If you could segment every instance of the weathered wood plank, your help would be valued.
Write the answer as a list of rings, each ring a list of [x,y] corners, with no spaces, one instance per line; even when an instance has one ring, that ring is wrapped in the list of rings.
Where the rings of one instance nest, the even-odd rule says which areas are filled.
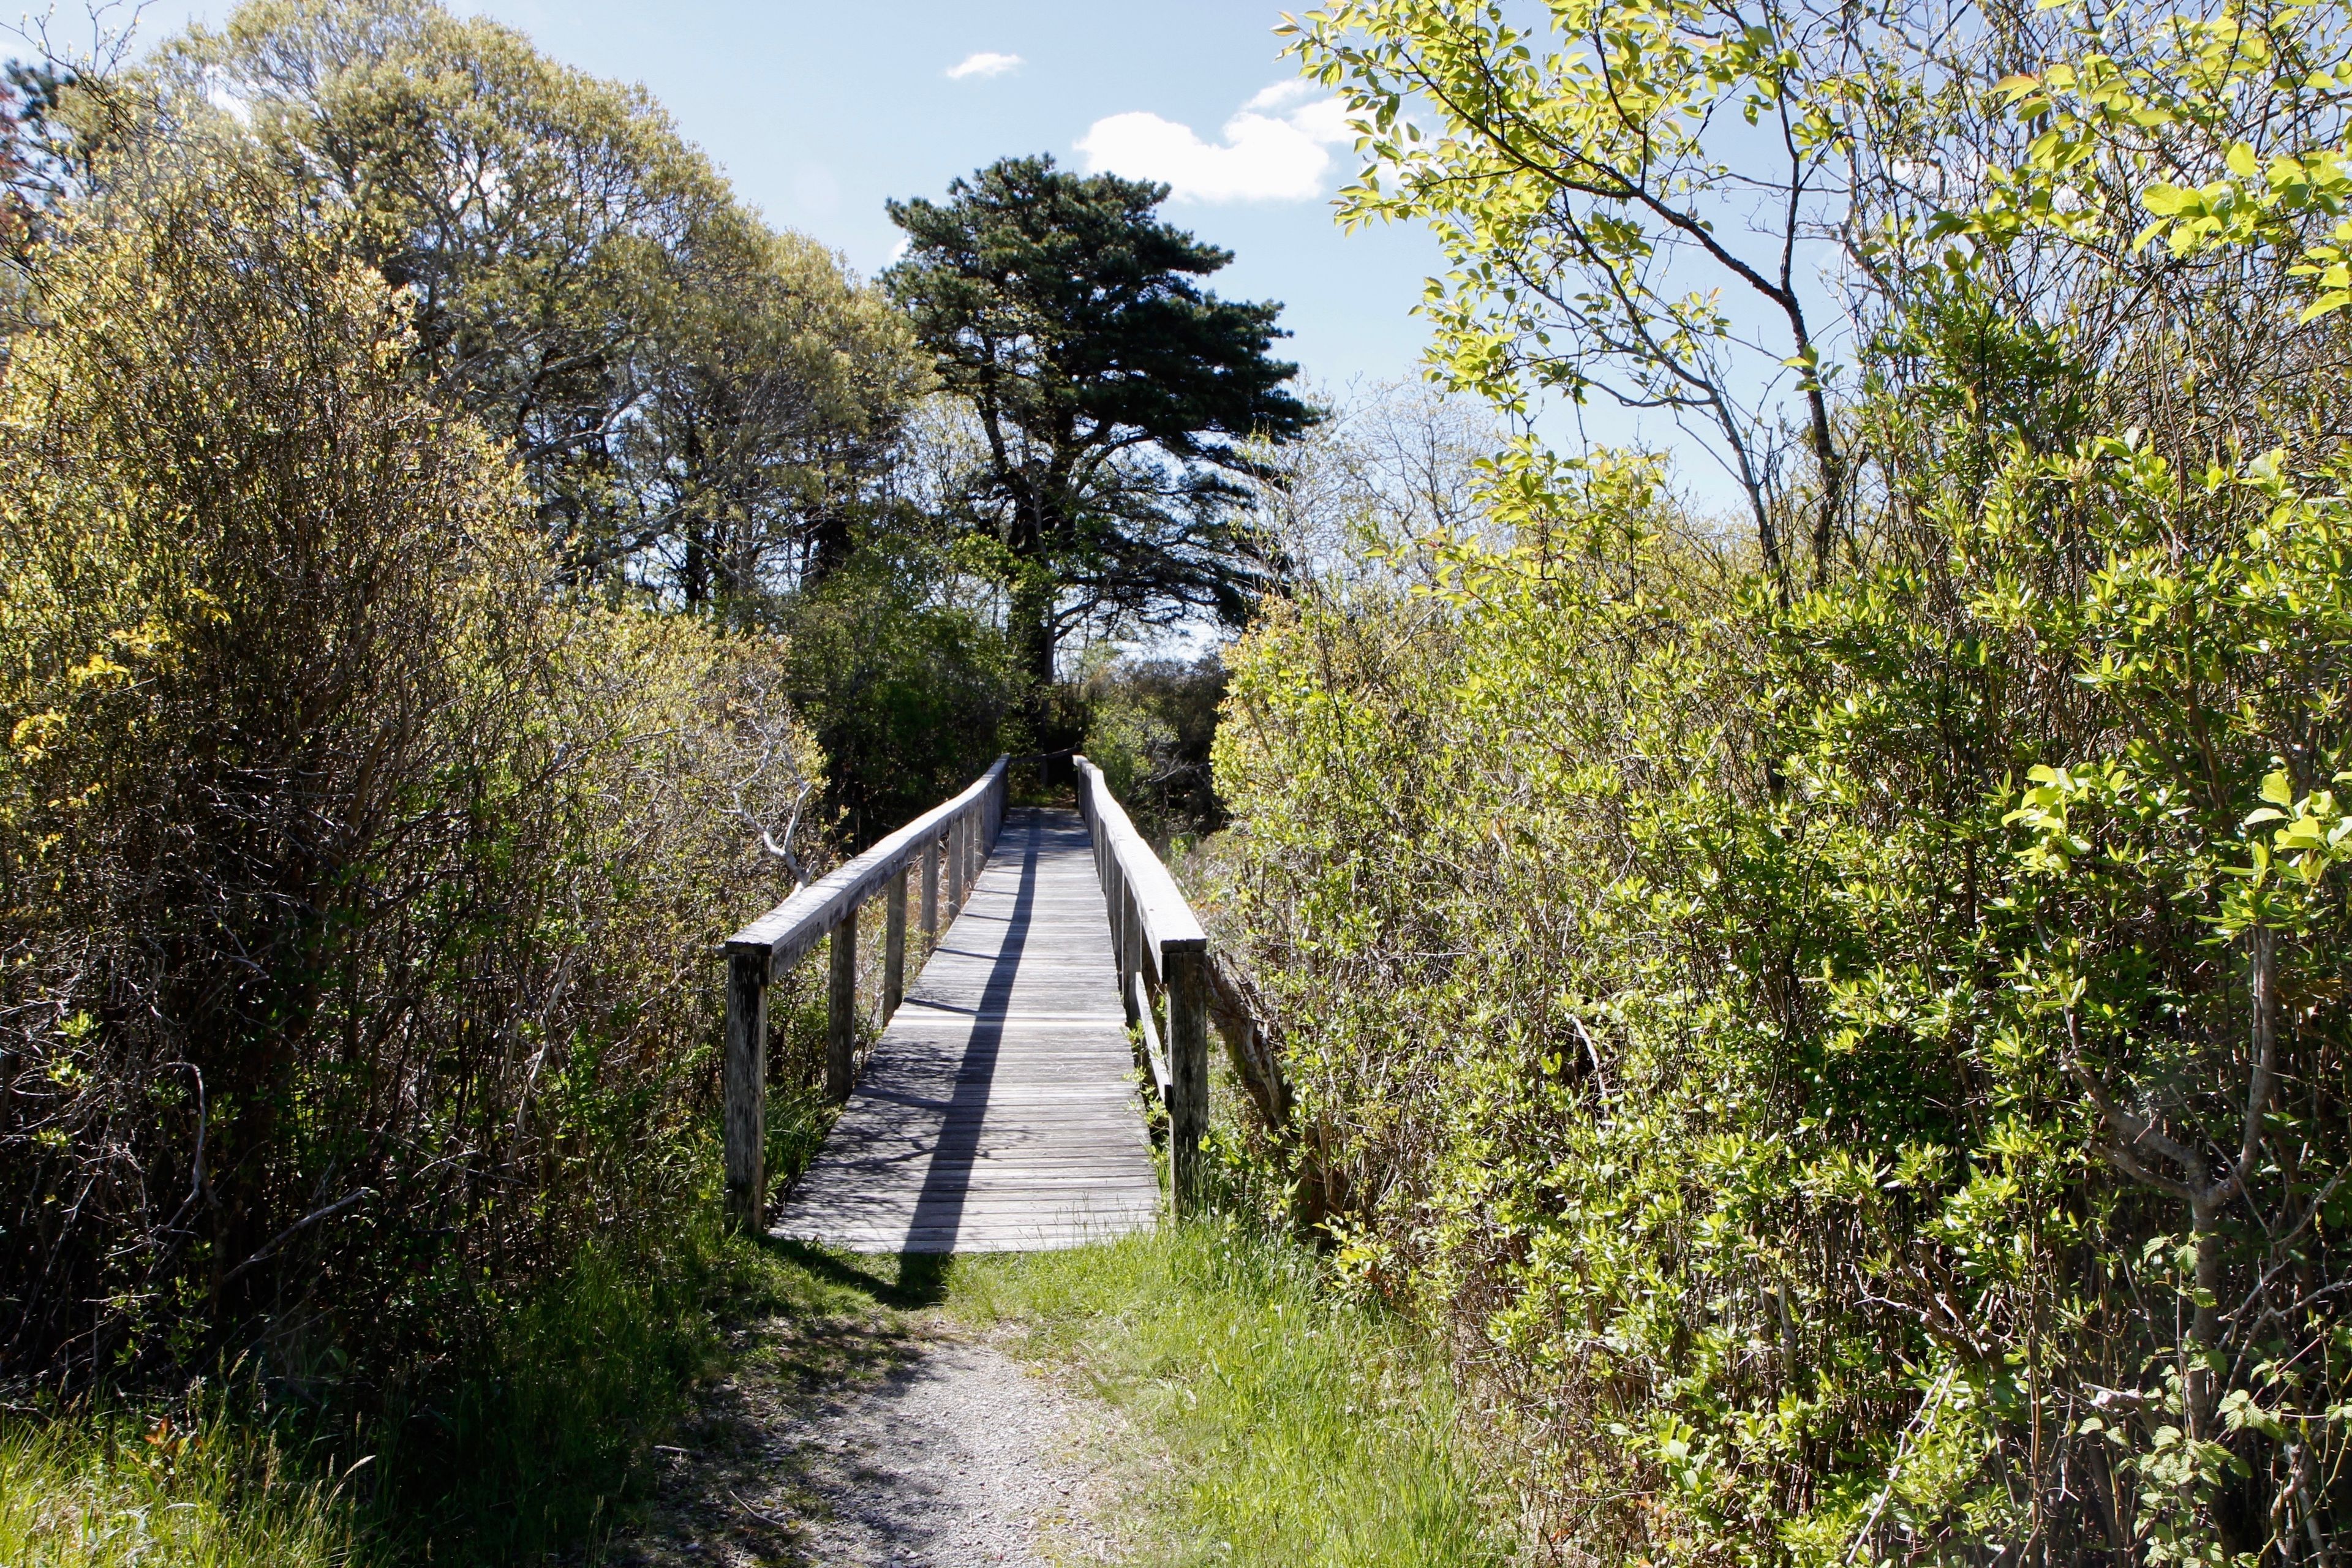
[[[782,973],[845,917],[950,826],[966,831],[975,817],[990,812],[994,795],[1002,788],[1008,760],[1000,757],[982,777],[959,795],[895,832],[866,851],[803,889],[729,938],[725,946],[731,952],[764,951],[770,956],[772,975]]]
[[[1083,814],[1117,863],[1117,880],[1150,948],[1150,957],[1156,969],[1163,952],[1206,950],[1206,934],[1170,873],[1135,827],[1099,772],[1088,760],[1076,759]]]
[[[764,1148],[767,959],[761,953],[730,954],[726,1015],[724,1073],[724,1178],[728,1223],[748,1231],[758,1224],[765,1191]]]
[[[846,1100],[852,1089],[857,1016],[856,980],[856,973],[857,919],[854,908],[835,929],[831,936],[827,1026],[826,1094],[835,1100]]]
[[[1161,1201],[1139,1107],[1105,905],[1085,826],[1070,812],[1010,813],[964,903],[889,1023],[824,1149],[794,1189],[772,1234],[867,1250],[934,1252],[1042,1248],[1081,1245],[1156,1223]],[[965,843],[951,843],[944,858],[950,900],[963,893]]]

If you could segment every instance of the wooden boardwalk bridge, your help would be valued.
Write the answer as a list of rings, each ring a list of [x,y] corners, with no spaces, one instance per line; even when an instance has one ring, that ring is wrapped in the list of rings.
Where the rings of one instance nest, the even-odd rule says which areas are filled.
[[[962,794],[808,888],[729,940],[727,1169],[730,1207],[737,1221],[779,1236],[872,1252],[1010,1251],[1078,1246],[1156,1224],[1163,1203],[1137,1089],[1130,1023],[1139,1025],[1150,1081],[1169,1112],[1171,1191],[1180,1210],[1197,1189],[1200,1140],[1206,1124],[1211,973],[1205,935],[1167,873],[1086,759],[1076,759],[1079,809],[1005,808],[1006,759]],[[832,950],[828,1089],[844,1106],[825,1145],[771,1224],[763,1164],[767,985],[823,940]],[[887,902],[881,1003],[887,1024],[861,1075],[856,1059],[857,909],[878,891]],[[938,932],[941,892],[950,921],[910,990],[903,984],[909,906],[919,875],[922,930]]]

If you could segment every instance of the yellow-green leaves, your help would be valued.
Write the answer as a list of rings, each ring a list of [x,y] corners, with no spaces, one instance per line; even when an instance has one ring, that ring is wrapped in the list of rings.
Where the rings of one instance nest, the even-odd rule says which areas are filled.
[[[2265,804],[2244,816],[2252,861],[2245,877],[2252,889],[2261,889],[2273,868],[2294,879],[2304,890],[2313,890],[2330,869],[2352,856],[2352,817],[2340,809],[2332,789],[2315,789],[2298,796],[2291,775],[2282,769],[2265,774],[2259,795]],[[2352,782],[2352,774],[2337,773],[2334,783]]]
[[[1812,451],[1825,453],[1823,508],[1834,507],[1839,434],[1820,399],[1834,374],[1813,324],[1824,306],[1791,263],[1808,237],[1843,222],[1842,176],[1868,72],[1816,47],[1821,20],[1794,6],[1727,7],[1709,0],[1563,0],[1548,7],[1548,29],[1523,32],[1496,9],[1424,0],[1344,0],[1307,13],[1291,24],[1292,51],[1374,129],[1360,148],[1362,174],[1341,193],[1342,221],[1409,220],[1428,223],[1454,264],[1421,309],[1434,331],[1430,361],[1449,384],[1513,410],[1528,410],[1548,391],[1657,411],[1726,456],[1770,565],[1782,565],[1766,510],[1772,428],[1783,418],[1804,425]]]
[[[2322,237],[2313,223],[2341,217],[2352,188],[2342,127],[2348,100],[2341,68],[2309,69],[2304,47],[2279,44],[2306,31],[2319,49],[2341,39],[2345,22],[2336,6],[2289,5],[2255,18],[2238,5],[2217,15],[2148,18],[2127,57],[2112,49],[2107,22],[2084,18],[2076,30],[2080,51],[2033,72],[2011,74],[1995,83],[1990,96],[2018,126],[2035,128],[2021,163],[1991,171],[1988,195],[1971,212],[1943,217],[1940,232],[1973,234],[2000,244],[2024,226],[2042,227],[2095,244],[2128,220],[2119,195],[2148,215],[2131,238],[2134,252],[2162,240],[2172,257],[2186,258],[2229,248],[2273,254],[2286,275],[2314,280],[2299,318],[2305,322],[2352,303],[2352,278],[2343,268],[2344,227]]]

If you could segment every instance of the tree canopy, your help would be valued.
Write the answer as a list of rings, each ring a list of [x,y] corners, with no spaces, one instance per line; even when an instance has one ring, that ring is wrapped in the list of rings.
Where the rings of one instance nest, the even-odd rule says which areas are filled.
[[[1202,612],[1238,624],[1267,578],[1264,550],[1241,514],[1253,441],[1288,441],[1315,422],[1317,412],[1286,388],[1297,367],[1271,357],[1279,304],[1224,300],[1195,282],[1224,268],[1233,257],[1158,217],[1166,185],[1060,171],[1047,155],[1005,159],[950,185],[945,201],[891,202],[888,212],[908,236],[908,255],[883,278],[936,363],[942,387],[969,404],[979,447],[954,500],[966,521],[1001,543],[1013,602],[1010,630],[1033,677],[1051,680],[1059,639],[1081,624],[1167,625]]]
[[[737,600],[791,585],[879,482],[906,411],[927,380],[906,325],[878,291],[852,279],[835,256],[801,236],[772,233],[644,90],[600,80],[541,56],[520,33],[480,18],[461,20],[425,0],[252,0],[215,33],[199,27],[169,47],[156,69],[167,120],[259,143],[292,180],[349,213],[359,253],[413,299],[418,355],[437,388],[511,446],[568,573],[577,580],[638,583],[688,604]]]

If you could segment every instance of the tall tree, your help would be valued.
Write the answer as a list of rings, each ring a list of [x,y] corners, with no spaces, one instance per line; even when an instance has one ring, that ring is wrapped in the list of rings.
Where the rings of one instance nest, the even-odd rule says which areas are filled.
[[[300,186],[352,212],[361,255],[411,298],[420,360],[434,385],[506,442],[531,484],[541,521],[576,578],[634,581],[685,605],[723,604],[790,584],[817,539],[834,537],[876,480],[902,416],[922,386],[925,362],[885,300],[811,241],[771,233],[644,89],[601,80],[547,58],[520,33],[483,19],[460,19],[432,0],[246,0],[215,33],[198,26],[163,51],[154,68],[165,115],[181,132],[256,142]]]
[[[877,289],[854,279],[833,253],[799,234],[769,235],[746,213],[729,256],[712,246],[697,268],[697,282],[640,356],[646,395],[616,446],[636,517],[626,531],[650,542],[635,569],[684,604],[754,616],[772,606],[773,589],[811,585],[846,560],[856,523],[871,514],[901,452],[902,426],[929,383],[929,363],[915,345],[904,317]]]
[[[1237,623],[1266,578],[1266,562],[1244,519],[1252,439],[1290,440],[1319,416],[1284,387],[1297,367],[1270,357],[1279,304],[1223,300],[1197,284],[1233,258],[1156,216],[1169,187],[1108,175],[1076,176],[1040,156],[1005,159],[950,185],[945,201],[891,202],[888,213],[908,237],[908,255],[882,280],[908,312],[948,390],[970,403],[982,454],[960,499],[969,519],[1000,541],[1008,563],[1012,633],[1027,673],[1050,683],[1060,638],[1083,624],[1167,626],[1203,612]]]

